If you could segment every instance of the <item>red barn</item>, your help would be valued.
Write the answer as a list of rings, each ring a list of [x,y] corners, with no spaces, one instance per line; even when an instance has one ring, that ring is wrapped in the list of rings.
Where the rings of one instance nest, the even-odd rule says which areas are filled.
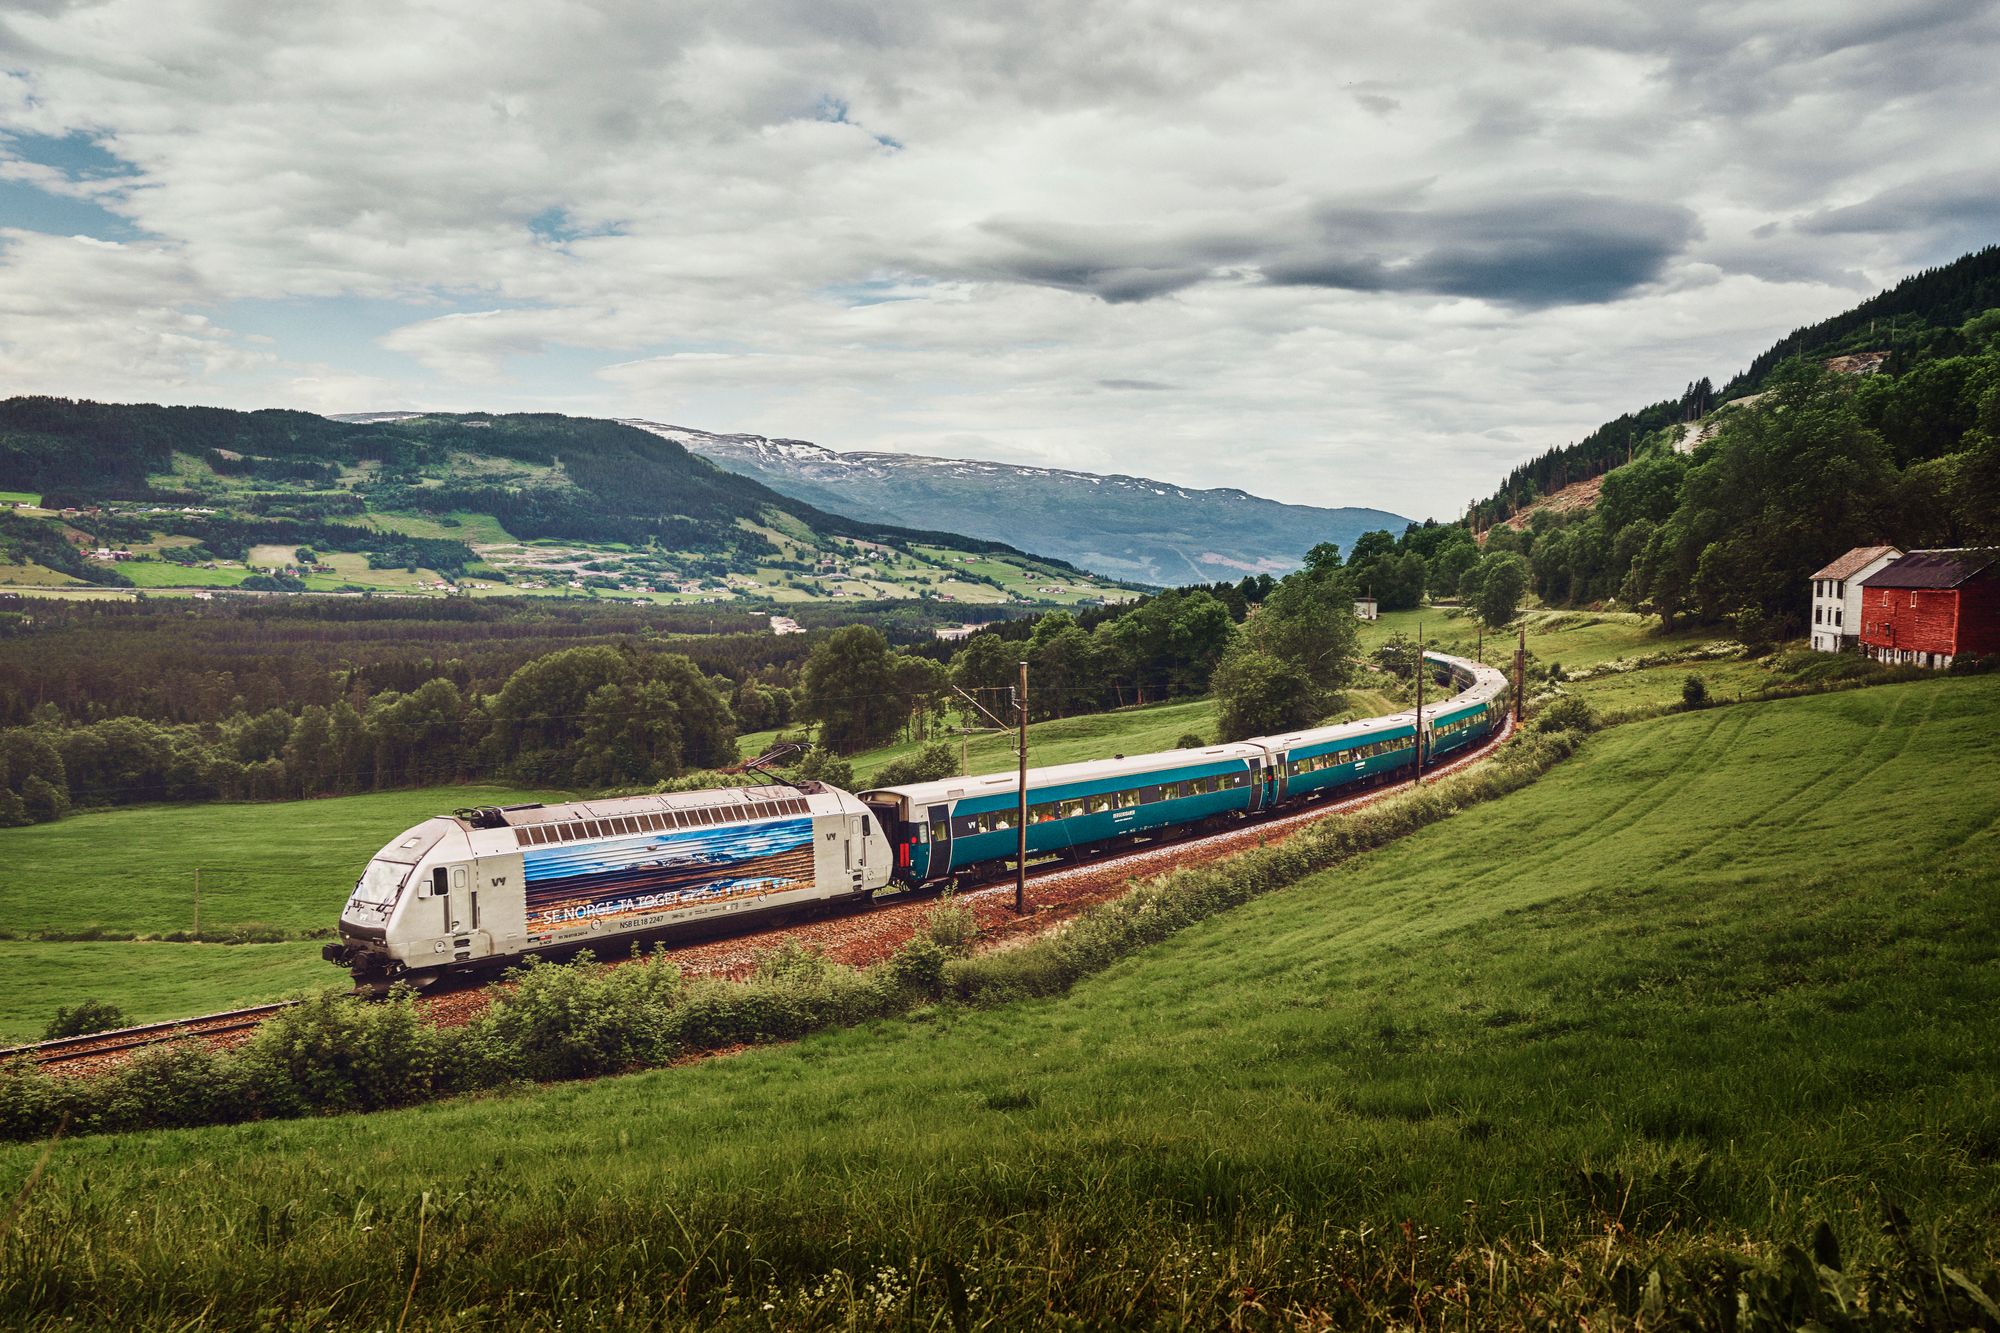
[[[1881,661],[1943,668],[1960,656],[1981,656],[2000,653],[2000,550],[1965,550],[1913,551],[1861,581],[1862,598],[1860,640],[1864,652]]]

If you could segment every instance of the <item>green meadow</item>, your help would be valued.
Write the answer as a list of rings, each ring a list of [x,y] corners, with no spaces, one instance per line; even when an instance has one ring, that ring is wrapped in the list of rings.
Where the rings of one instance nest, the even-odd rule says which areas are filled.
[[[679,1068],[374,1115],[87,1139],[0,1149],[0,1186],[21,1195],[0,1253],[0,1309],[14,1326],[517,1327],[1495,1327],[1836,1326],[1841,1301],[1888,1325],[1975,1326],[2000,1291],[2000,1068],[1992,1018],[2000,996],[2000,678],[1939,680],[1675,715],[1611,729],[1541,780],[1125,957],[1062,996],[972,1010],[950,1007]]]
[[[293,802],[152,805],[83,813],[48,824],[0,830],[0,862],[12,870],[0,879],[0,912],[7,938],[0,938],[0,1043],[37,1038],[55,1009],[89,998],[115,1004],[136,1021],[185,1016],[282,997],[303,985],[339,984],[344,975],[319,958],[320,938],[330,937],[351,886],[368,859],[394,835],[425,818],[459,807],[563,797],[492,786],[450,786]],[[195,933],[198,889],[200,935],[209,941],[248,937],[257,944],[186,943],[134,938]]]

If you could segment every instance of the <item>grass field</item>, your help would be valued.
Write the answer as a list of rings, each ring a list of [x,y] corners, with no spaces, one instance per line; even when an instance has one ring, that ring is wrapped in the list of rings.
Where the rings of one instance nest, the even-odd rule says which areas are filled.
[[[98,929],[111,934],[159,934],[192,928],[196,869],[202,870],[201,924],[205,933],[257,927],[300,933],[331,927],[362,865],[394,834],[427,817],[463,806],[543,799],[508,787],[449,786],[296,802],[143,806],[77,814],[55,823],[0,830],[0,861],[13,869],[0,886],[0,917],[16,935]]]
[[[452,786],[298,802],[143,806],[75,815],[56,823],[0,830],[0,863],[12,868],[0,881],[0,917],[17,940],[0,940],[0,1041],[36,1036],[56,1006],[94,997],[146,1017],[175,1017],[282,996],[301,984],[334,984],[341,975],[319,959],[319,936],[331,931],[360,868],[394,835],[425,818],[457,807],[551,798],[502,787]],[[192,931],[199,869],[201,932],[215,938],[239,931],[293,936],[285,943],[228,946],[136,941],[130,936]],[[89,941],[31,938],[46,933],[69,937],[95,930],[115,938]]]
[[[303,941],[240,945],[115,941],[68,942],[0,940],[0,965],[6,981],[0,984],[0,1044],[38,1040],[55,1011],[91,998],[116,1004],[132,1023],[191,1017],[201,1013],[282,998],[301,989],[345,984],[345,973],[321,959],[319,943]]]
[[[407,1300],[411,1328],[513,1325],[954,1326],[1573,1325],[1636,1310],[1657,1262],[1656,1305],[1735,1305],[1716,1285],[1731,1262],[1770,1268],[1825,1221],[1850,1271],[1898,1257],[1882,1228],[1888,1199],[1910,1214],[1919,1241],[1975,1280],[2000,1258],[2000,1086],[1991,1016],[1999,999],[2000,679],[1929,682],[1663,718],[1608,731],[1540,783],[1183,933],[1054,999],[884,1023],[684,1068],[383,1115],[62,1142],[0,1253],[0,1304],[16,1323],[394,1326]],[[39,1148],[0,1151],[1,1187],[28,1179]]]
[[[48,588],[81,586],[81,581],[63,573],[40,565],[28,564],[0,563],[0,586]]]
[[[252,574],[251,569],[238,565],[226,565],[213,569],[156,561],[137,561],[120,564],[117,569],[136,586],[143,588],[200,588],[235,587]]]

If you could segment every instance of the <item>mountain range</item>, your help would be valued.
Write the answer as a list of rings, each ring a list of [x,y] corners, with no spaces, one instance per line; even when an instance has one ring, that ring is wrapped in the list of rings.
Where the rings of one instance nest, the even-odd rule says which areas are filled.
[[[1386,511],[1356,507],[1324,508],[1279,503],[1232,488],[1193,489],[1141,477],[883,452],[839,452],[802,440],[716,433],[629,417],[623,423],[650,432],[799,501],[861,521],[956,532],[1053,557],[1110,578],[1164,585],[1239,579],[1247,573],[1283,573],[1297,566],[1311,546],[1331,540],[1347,551],[1363,532],[1380,529],[1399,534],[1411,520]]]

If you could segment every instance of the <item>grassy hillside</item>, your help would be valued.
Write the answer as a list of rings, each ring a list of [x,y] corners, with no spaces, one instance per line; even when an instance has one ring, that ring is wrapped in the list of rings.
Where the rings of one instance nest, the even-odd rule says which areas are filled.
[[[66,512],[9,509],[0,519],[0,563],[47,568],[78,578],[153,589],[234,588],[262,575],[290,580],[279,588],[250,582],[251,591],[290,591],[619,597],[657,603],[752,600],[767,603],[929,598],[944,603],[1077,605],[1126,595],[1107,581],[996,542],[854,519],[814,508],[687,452],[680,444],[613,421],[545,414],[439,414],[340,422],[293,411],[241,412],[21,397],[0,400],[0,486],[24,486]],[[114,563],[81,555],[116,549],[136,558]]]
[[[2000,679],[1940,681],[1664,718],[1607,732],[1541,783],[1184,933],[1055,999],[878,1025],[681,1069],[373,1117],[79,1141],[57,1145],[0,1255],[0,1304],[24,1321],[391,1324],[408,1300],[411,1327],[479,1324],[1010,1325],[1568,1325],[1650,1305],[1708,1323],[1746,1303],[1791,1326],[1831,1307],[1810,1297],[1829,1280],[1860,1280],[1878,1304],[1945,1297],[1927,1251],[1977,1280],[2000,1260],[2000,1130],[1992,1028],[2000,931]],[[1844,1266],[1852,1279],[1763,1280],[1794,1242]],[[0,1151],[9,1180],[26,1179],[38,1149]],[[1883,1231],[1907,1212],[1910,1251]]]

